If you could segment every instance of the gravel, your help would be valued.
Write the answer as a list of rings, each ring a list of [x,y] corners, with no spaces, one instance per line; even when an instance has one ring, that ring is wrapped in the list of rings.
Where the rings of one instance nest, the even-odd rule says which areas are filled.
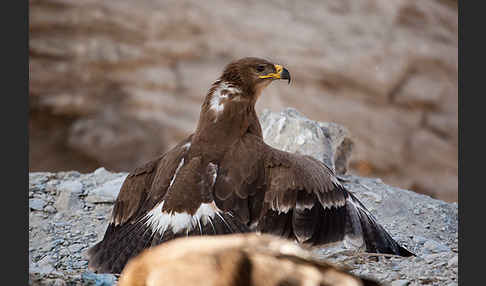
[[[457,285],[458,255],[458,233],[457,204],[436,200],[427,196],[385,185],[378,179],[366,178],[354,176],[344,176],[345,186],[363,202],[395,239],[418,256],[412,258],[372,256],[347,249],[343,246],[315,248],[314,252],[317,259],[326,259],[349,268],[352,273],[373,278],[389,285]],[[107,226],[113,206],[111,201],[87,202],[86,198],[103,186],[110,186],[111,190],[116,190],[121,184],[127,173],[113,173],[101,168],[92,173],[82,174],[78,172],[36,173],[29,173],[29,269],[30,285],[115,285],[118,276],[108,274],[97,275],[87,269],[86,250],[101,239]],[[60,198],[69,199],[65,201],[69,206],[60,207]],[[71,199],[76,203],[69,205]]]

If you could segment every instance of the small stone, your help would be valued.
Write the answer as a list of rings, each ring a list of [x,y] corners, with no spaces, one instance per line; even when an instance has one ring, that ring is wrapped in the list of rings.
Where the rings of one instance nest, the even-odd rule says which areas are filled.
[[[47,257],[46,255],[43,259],[32,265],[34,266],[29,269],[30,272],[42,274],[48,274],[54,271],[55,270],[53,266],[50,264],[48,255]]]
[[[54,205],[57,210],[61,212],[66,211],[72,212],[76,210],[80,210],[82,207],[82,203],[80,199],[79,198],[77,191],[79,191],[78,189],[71,189],[67,188],[69,189],[64,189],[64,191],[61,191],[59,196],[57,200]],[[69,191],[74,190],[74,192]]]
[[[400,278],[400,275],[396,272],[389,272],[386,278],[388,281],[391,280],[396,280]]]
[[[430,264],[431,263],[438,260],[438,258],[442,256],[443,255],[439,253],[436,253],[432,254],[428,254],[423,256],[424,260],[428,263]]]
[[[121,186],[127,176],[123,176],[116,179],[106,182],[99,187],[89,192],[89,193],[85,200],[90,203],[114,203],[118,195]]]
[[[58,212],[54,215],[53,219],[54,221],[58,221],[62,219],[64,215],[62,213]]]
[[[62,257],[69,255],[69,253],[68,249],[64,248],[61,248],[59,251],[59,255]]]
[[[52,214],[57,212],[56,208],[51,205],[47,205],[44,209],[44,211],[46,211],[48,213]]]
[[[73,264],[73,267],[76,268],[83,268],[88,265],[88,262],[85,260],[81,260],[83,261],[78,261]]]
[[[392,282],[391,281],[391,286],[405,286],[409,285],[410,282],[407,280],[399,279],[401,280],[396,280]]]
[[[51,194],[54,195],[58,194],[57,193],[57,181],[49,181],[50,182],[47,182],[45,191]]]
[[[100,176],[105,176],[113,174],[107,170],[103,167],[101,167],[97,169],[93,172],[95,174],[93,175]]]
[[[68,248],[71,253],[75,253],[78,252],[85,247],[85,245],[77,243],[76,244],[70,245]]]
[[[371,192],[362,192],[362,194],[363,194],[370,197],[374,199],[374,202],[378,203],[382,202],[382,198],[379,194],[369,191]],[[371,189],[365,185],[361,184],[367,189]]]
[[[42,211],[46,203],[44,200],[36,198],[32,198],[34,199],[29,199],[29,208],[33,210],[40,211]]]
[[[92,272],[85,272],[81,275],[81,279],[84,285],[106,286],[110,286],[115,285],[116,281],[116,277],[114,275],[110,274],[96,274]]]
[[[374,274],[375,279],[379,281],[382,281],[387,279],[388,275],[387,273],[382,273],[378,274]]]
[[[427,240],[426,238],[422,236],[414,235],[413,238],[414,243],[415,243],[419,245],[420,245],[424,244]]]
[[[437,253],[450,251],[450,249],[446,246],[440,243],[433,240],[427,240],[424,244],[424,253]]]
[[[58,187],[58,190],[61,192],[67,192],[75,194],[81,194],[83,190],[83,186],[81,182],[77,181],[64,181],[66,182],[62,182]]]
[[[457,267],[458,265],[458,255],[454,255],[454,257],[449,260],[447,265],[449,266],[447,267]]]
[[[66,282],[61,279],[56,279],[54,280],[52,285],[55,286],[65,286],[66,284]]]

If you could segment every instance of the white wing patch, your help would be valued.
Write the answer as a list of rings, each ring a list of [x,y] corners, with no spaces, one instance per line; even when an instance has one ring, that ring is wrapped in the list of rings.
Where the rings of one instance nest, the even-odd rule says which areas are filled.
[[[200,227],[201,222],[205,225],[214,218],[218,210],[214,204],[214,203],[209,204],[205,203],[201,204],[194,215],[191,215],[185,212],[180,213],[174,212],[168,212],[162,211],[164,200],[162,202],[145,215],[146,220],[145,224],[152,229],[153,233],[158,232],[162,235],[169,229],[175,234],[184,230],[188,232],[196,227]]]
[[[183,166],[184,162],[184,158],[182,158],[171,180],[168,188],[170,188],[173,184],[180,169]]]
[[[187,143],[180,147],[182,148],[186,151],[189,150],[190,146],[191,148],[191,142],[187,142]]]

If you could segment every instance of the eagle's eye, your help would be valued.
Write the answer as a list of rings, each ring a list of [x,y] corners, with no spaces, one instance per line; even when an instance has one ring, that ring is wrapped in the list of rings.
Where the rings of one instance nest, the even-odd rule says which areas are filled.
[[[258,65],[256,68],[257,71],[259,72],[263,72],[265,70],[265,66],[263,65]]]

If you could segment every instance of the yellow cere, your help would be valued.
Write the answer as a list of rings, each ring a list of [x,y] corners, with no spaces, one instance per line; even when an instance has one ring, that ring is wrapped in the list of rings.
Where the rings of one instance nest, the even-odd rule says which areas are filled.
[[[271,78],[280,79],[281,77],[281,72],[283,71],[283,67],[280,65],[274,65],[276,69],[276,73],[271,73],[267,75],[261,76],[258,77],[260,78]]]

